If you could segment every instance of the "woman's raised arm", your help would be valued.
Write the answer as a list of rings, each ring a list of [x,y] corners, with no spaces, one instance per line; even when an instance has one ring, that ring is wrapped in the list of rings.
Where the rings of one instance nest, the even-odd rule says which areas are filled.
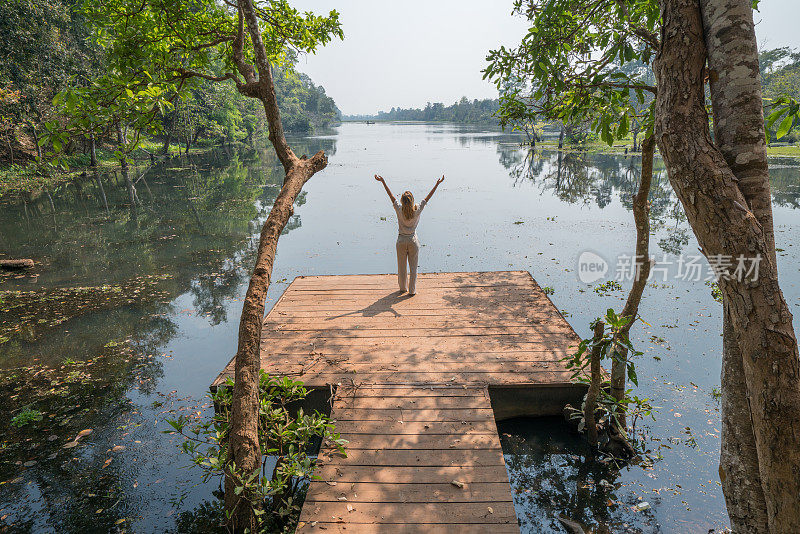
[[[392,201],[393,204],[397,202],[396,199],[389,188],[385,181],[383,177],[376,174],[377,175],[374,175],[375,180],[381,182],[386,192]]]
[[[436,191],[439,185],[444,181],[445,177],[444,175],[439,179],[438,179],[436,183],[424,200],[425,200],[426,204],[434,194]]]

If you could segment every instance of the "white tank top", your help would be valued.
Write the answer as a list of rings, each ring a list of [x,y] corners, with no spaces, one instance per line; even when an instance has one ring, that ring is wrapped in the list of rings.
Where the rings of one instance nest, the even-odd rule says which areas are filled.
[[[401,205],[395,199],[393,203],[398,219],[399,229],[399,235],[406,236],[414,236],[416,228],[419,222],[421,213],[427,202],[423,200],[419,203],[418,208],[413,214],[412,219],[407,219],[404,217]]]

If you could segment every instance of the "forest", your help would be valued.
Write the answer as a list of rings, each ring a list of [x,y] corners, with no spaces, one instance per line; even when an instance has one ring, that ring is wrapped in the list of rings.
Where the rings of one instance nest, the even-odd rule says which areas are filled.
[[[52,146],[43,143],[41,138],[55,122],[67,128],[73,111],[68,100],[60,101],[59,93],[88,87],[101,72],[115,69],[109,48],[100,38],[108,30],[100,19],[81,9],[81,0],[11,0],[0,5],[0,35],[6,45],[0,53],[0,159],[3,165],[25,165]],[[150,151],[165,155],[171,150],[188,150],[197,146],[216,146],[233,143],[262,144],[267,140],[267,122],[262,109],[230,85],[218,84],[202,79],[192,79],[173,89],[162,97],[169,104],[148,120],[146,137]],[[341,113],[332,98],[306,75],[296,70],[297,56],[291,51],[275,72],[275,82],[285,129],[292,134],[305,134],[330,126],[340,120]],[[65,153],[72,165],[88,161],[86,139],[81,135],[67,139]],[[116,131],[105,125],[98,129],[95,141],[100,148],[117,146]],[[131,126],[130,137],[143,135]]]
[[[346,116],[345,118],[350,120],[415,121],[446,122],[461,124],[471,124],[498,125],[496,113],[499,108],[499,99],[469,100],[465,95],[459,101],[447,106],[440,102],[432,103],[428,102],[424,108],[415,108],[403,109],[394,107],[388,112],[380,111],[375,115],[368,115]]]

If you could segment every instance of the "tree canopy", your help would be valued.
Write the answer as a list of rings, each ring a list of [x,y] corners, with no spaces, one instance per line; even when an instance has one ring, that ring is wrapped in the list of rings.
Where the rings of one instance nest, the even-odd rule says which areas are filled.
[[[501,47],[489,53],[483,77],[494,81],[500,92],[500,107],[498,115],[502,124],[517,124],[532,121],[539,117],[571,123],[588,122],[601,139],[609,144],[615,139],[626,137],[633,122],[644,125],[643,130],[651,129],[655,88],[649,67],[658,45],[657,29],[659,21],[658,4],[651,0],[622,1],[606,0],[515,0],[512,14],[527,18],[530,28],[516,48]]]

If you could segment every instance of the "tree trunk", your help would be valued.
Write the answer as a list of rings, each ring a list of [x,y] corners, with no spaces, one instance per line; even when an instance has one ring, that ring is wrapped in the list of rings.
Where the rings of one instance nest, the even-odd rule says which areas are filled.
[[[40,162],[42,157],[42,152],[41,147],[39,143],[39,139],[38,132],[36,125],[31,121],[30,123],[36,149],[37,157]]]
[[[269,138],[285,171],[283,186],[275,201],[261,232],[255,267],[244,301],[235,360],[235,383],[232,396],[229,455],[235,464],[236,472],[226,465],[225,488],[225,510],[229,517],[227,526],[235,532],[259,532],[256,509],[260,507],[258,496],[245,491],[237,495],[234,488],[243,484],[240,476],[258,475],[262,461],[258,432],[259,418],[259,374],[261,367],[260,342],[265,300],[270,283],[278,239],[293,213],[293,203],[306,181],[327,165],[327,158],[322,150],[309,159],[296,157],[286,141],[283,130],[269,61],[263,43],[256,13],[252,0],[238,0],[239,34],[233,45],[234,62],[247,83],[236,85],[240,93],[260,100],[264,107],[269,127]],[[258,79],[252,66],[246,63],[242,52],[245,22],[253,46]]]
[[[761,225],[772,263],[776,265],[776,260],[770,188],[764,137],[760,74],[751,5],[739,0],[714,1],[700,0],[707,56],[710,90],[714,123],[714,141],[738,181],[738,186],[747,201],[747,206]],[[722,388],[722,433],[720,463],[720,474],[732,527],[737,532],[767,532],[766,505],[761,483],[747,389],[744,378],[742,356],[737,345],[728,306],[723,304],[723,359],[721,380]]]
[[[740,182],[726,162],[726,158],[711,140],[705,106],[704,81],[706,52],[699,0],[660,0],[663,22],[661,48],[653,65],[659,89],[656,101],[656,136],[672,185],[681,201],[703,252],[709,258],[742,258],[748,266],[758,265],[757,278],[751,274],[743,279],[720,277],[720,284],[736,344],[741,353],[743,374],[749,399],[760,476],[766,506],[769,531],[775,533],[800,532],[800,516],[797,512],[800,492],[800,391],[800,360],[790,312],[779,286],[770,238],[771,229],[765,229],[749,205]],[[753,61],[752,50],[740,35],[731,43],[724,43],[726,52],[739,65]],[[734,160],[740,164],[762,157],[759,152],[766,150],[763,143],[731,147],[738,154]],[[729,10],[728,2],[708,0],[707,5]],[[758,130],[751,137],[764,136],[763,122],[749,126]],[[718,30],[730,31],[734,35],[742,29],[722,25]],[[719,98],[733,98],[726,91],[718,93]],[[710,77],[723,76],[725,72],[712,73]],[[765,181],[769,178],[764,171],[760,179]],[[744,484],[739,479],[732,484]]]
[[[637,264],[634,280],[621,316],[631,318],[630,322],[619,332],[614,336],[617,340],[628,337],[633,322],[638,315],[638,308],[650,273],[652,262],[649,253],[649,245],[650,229],[648,200],[653,174],[653,160],[655,145],[655,141],[652,135],[647,135],[642,143],[642,168],[639,188],[633,199],[633,211],[636,228],[635,260]],[[628,349],[621,349],[612,360],[611,383],[611,392],[616,401],[621,401],[625,396],[627,361]],[[622,434],[626,434],[626,416],[624,408],[616,411],[616,418]]]
[[[98,163],[97,160],[96,143],[95,138],[93,132],[90,136],[90,166],[96,169]]]
[[[5,270],[20,270],[29,269],[34,267],[34,261],[31,259],[0,259],[0,269]]]
[[[723,302],[723,356],[721,378],[721,415],[722,423],[719,474],[731,526],[734,533],[747,533],[760,534],[769,532],[765,500],[760,478],[756,446],[741,353],[737,344],[727,305]]]
[[[590,384],[586,396],[584,404],[584,420],[586,433],[589,444],[595,449],[598,444],[598,439],[597,424],[595,416],[596,402],[600,390],[601,374],[601,367],[600,362],[601,356],[601,349],[600,342],[604,333],[605,325],[602,321],[598,320],[593,327],[593,337],[594,345],[590,355]]]
[[[561,125],[559,137],[558,148],[561,149],[563,148],[564,130],[564,124],[562,123]]]
[[[137,212],[135,188],[130,178],[128,164],[125,152],[126,137],[121,124],[117,122],[117,138],[119,150],[123,153],[120,159],[121,173],[125,181],[127,187],[130,205],[130,209],[132,220],[137,221]]]
[[[171,142],[172,134],[171,130],[167,130],[165,134],[164,142],[162,148],[162,153],[166,156],[170,155],[169,154],[170,144]]]

